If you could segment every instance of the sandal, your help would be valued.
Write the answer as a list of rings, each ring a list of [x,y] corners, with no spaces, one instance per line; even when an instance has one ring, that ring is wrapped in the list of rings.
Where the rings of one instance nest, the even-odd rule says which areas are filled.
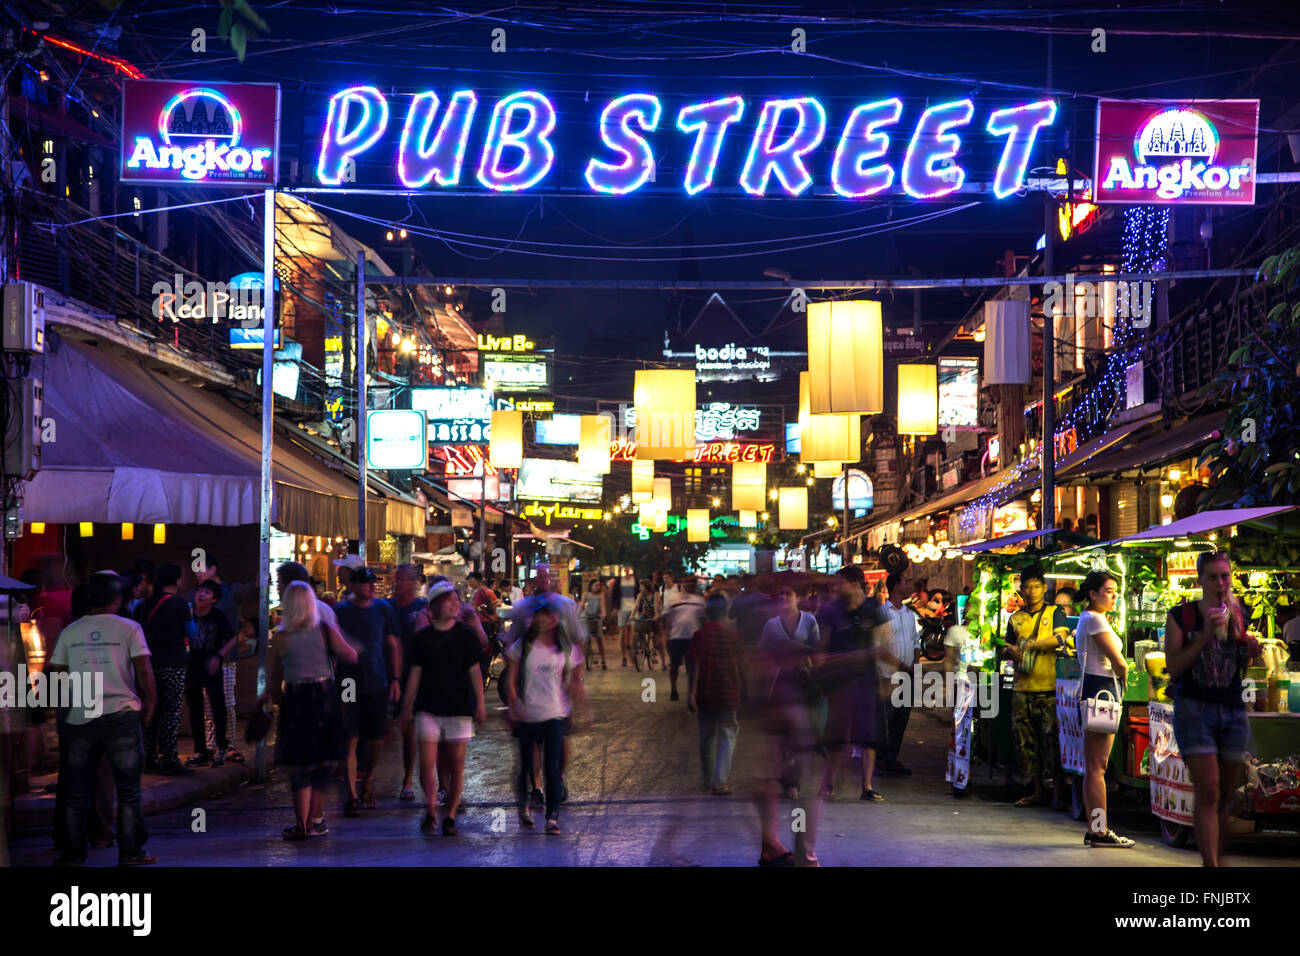
[[[547,820],[545,827],[546,834],[551,835],[557,835],[561,833],[561,828],[558,820],[553,818]]]
[[[771,858],[766,858],[760,857],[758,863],[759,867],[794,867],[796,860],[794,852],[786,852],[779,856]]]
[[[344,811],[344,817],[360,817],[360,802],[355,798],[350,798],[345,802]]]
[[[293,842],[300,842],[308,840],[308,835],[305,829],[296,824],[291,827],[286,827],[282,832],[283,840]]]
[[[863,788],[860,798],[862,800],[879,802],[885,799],[881,793],[870,788]]]
[[[535,828],[535,822],[530,808],[526,805],[520,809],[519,818],[521,828],[531,830]]]
[[[1045,795],[1036,799],[1031,795],[1027,795],[1014,802],[1014,806],[1020,808],[1040,807],[1048,805],[1049,798]]]
[[[363,792],[361,799],[361,805],[363,809],[376,809],[376,802],[372,791],[368,789]]]
[[[413,787],[404,787],[399,794],[399,800],[406,801],[411,801],[415,799],[415,793]]]

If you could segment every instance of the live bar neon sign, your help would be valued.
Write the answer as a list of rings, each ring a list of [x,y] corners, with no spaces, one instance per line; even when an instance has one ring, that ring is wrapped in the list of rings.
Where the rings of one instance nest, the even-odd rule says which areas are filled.
[[[962,159],[962,135],[976,115],[971,98],[933,104],[911,119],[911,134],[890,135],[903,118],[904,106],[898,97],[859,103],[833,128],[821,102],[813,96],[751,102],[738,95],[687,103],[669,117],[658,95],[634,92],[609,101],[591,121],[597,124],[604,149],[582,164],[587,188],[597,193],[626,196],[654,180],[655,154],[650,140],[671,123],[689,152],[680,186],[692,196],[713,188],[724,141],[744,136],[748,149],[736,182],[754,197],[780,192],[797,197],[815,184],[812,168],[820,168],[838,196],[864,199],[891,190],[897,178],[904,193],[918,199],[935,198],[960,190],[967,176]],[[420,92],[395,108],[406,111],[395,151],[389,154],[398,180],[407,189],[459,187],[473,178],[492,192],[520,192],[541,184],[556,162],[557,109],[541,91],[517,91],[493,103],[475,155],[467,160],[475,117],[488,112],[474,90],[459,90],[445,100],[433,91]],[[390,148],[398,120],[390,97],[371,85],[344,88],[330,98],[317,160],[317,177],[326,186],[349,183],[358,158],[387,160],[374,154]],[[1039,131],[1055,122],[1057,108],[1054,100],[1045,99],[991,111],[983,130],[1002,146],[993,178],[993,193],[999,200],[1019,191]],[[834,148],[814,167],[809,156],[820,147],[829,147],[834,137]],[[886,161],[891,150],[901,163]]]

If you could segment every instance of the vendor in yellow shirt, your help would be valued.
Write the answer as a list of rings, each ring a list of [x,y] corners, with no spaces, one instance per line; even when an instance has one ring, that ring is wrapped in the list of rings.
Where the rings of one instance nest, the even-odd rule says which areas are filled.
[[[1031,793],[1015,802],[1018,807],[1041,806],[1048,803],[1043,777],[1050,773],[1053,788],[1051,802],[1054,809],[1064,809],[1056,708],[1056,652],[1069,634],[1066,611],[1058,606],[1045,604],[1046,582],[1041,566],[1033,565],[1020,574],[1020,593],[1025,606],[1009,618],[1004,655],[1015,662],[1012,717],[1013,734],[1023,779],[1032,785]]]

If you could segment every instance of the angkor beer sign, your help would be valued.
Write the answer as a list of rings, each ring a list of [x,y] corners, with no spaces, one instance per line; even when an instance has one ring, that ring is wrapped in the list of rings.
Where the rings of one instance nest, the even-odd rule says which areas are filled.
[[[896,189],[916,198],[934,198],[960,190],[969,172],[979,181],[991,181],[996,198],[1008,197],[1020,189],[1039,131],[1056,120],[1056,102],[1043,100],[977,110],[971,98],[905,108],[899,97],[862,101],[834,116],[813,96],[760,100],[734,95],[668,102],[651,93],[632,93],[603,102],[565,101],[563,111],[542,91],[520,91],[492,100],[466,88],[446,94],[428,90],[409,96],[386,93],[373,86],[353,86],[331,96],[315,153],[318,182],[335,186],[358,182],[358,165],[365,164],[368,184],[376,174],[380,185],[410,189],[462,188],[476,183],[495,192],[521,192],[542,184],[555,167],[579,169],[590,191],[614,195],[630,194],[652,182],[665,186],[669,174],[656,175],[656,156],[668,156],[674,182],[691,195],[735,185],[754,196],[802,194],[819,183],[845,198],[864,198]]]
[[[1094,203],[1238,204],[1254,204],[1259,100],[1180,101],[1164,100],[1138,102],[1103,100],[1098,102],[1094,189]]]
[[[208,185],[265,187],[276,184],[278,172],[280,88],[274,84],[201,84],[188,81],[124,80],[123,94],[120,180],[125,183],[178,183]]]

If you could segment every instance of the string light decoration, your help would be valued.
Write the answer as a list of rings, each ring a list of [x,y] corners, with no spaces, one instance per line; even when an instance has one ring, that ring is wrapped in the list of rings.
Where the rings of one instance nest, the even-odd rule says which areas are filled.
[[[1118,314],[1114,318],[1114,345],[1106,357],[1106,366],[1095,385],[1084,391],[1082,400],[1058,420],[1054,439],[1073,428],[1084,434],[1110,419],[1115,405],[1126,397],[1128,371],[1141,358],[1142,350],[1129,315],[1121,318]],[[1125,208],[1120,269],[1125,273],[1154,275],[1167,269],[1169,208],[1164,206],[1134,206]],[[1040,467],[1042,445],[1037,452],[1026,457],[995,486],[965,509],[960,516],[959,525],[963,534],[972,534],[984,525],[990,513],[1010,499],[1010,489]],[[1119,302],[1131,301],[1132,297],[1120,295]]]

